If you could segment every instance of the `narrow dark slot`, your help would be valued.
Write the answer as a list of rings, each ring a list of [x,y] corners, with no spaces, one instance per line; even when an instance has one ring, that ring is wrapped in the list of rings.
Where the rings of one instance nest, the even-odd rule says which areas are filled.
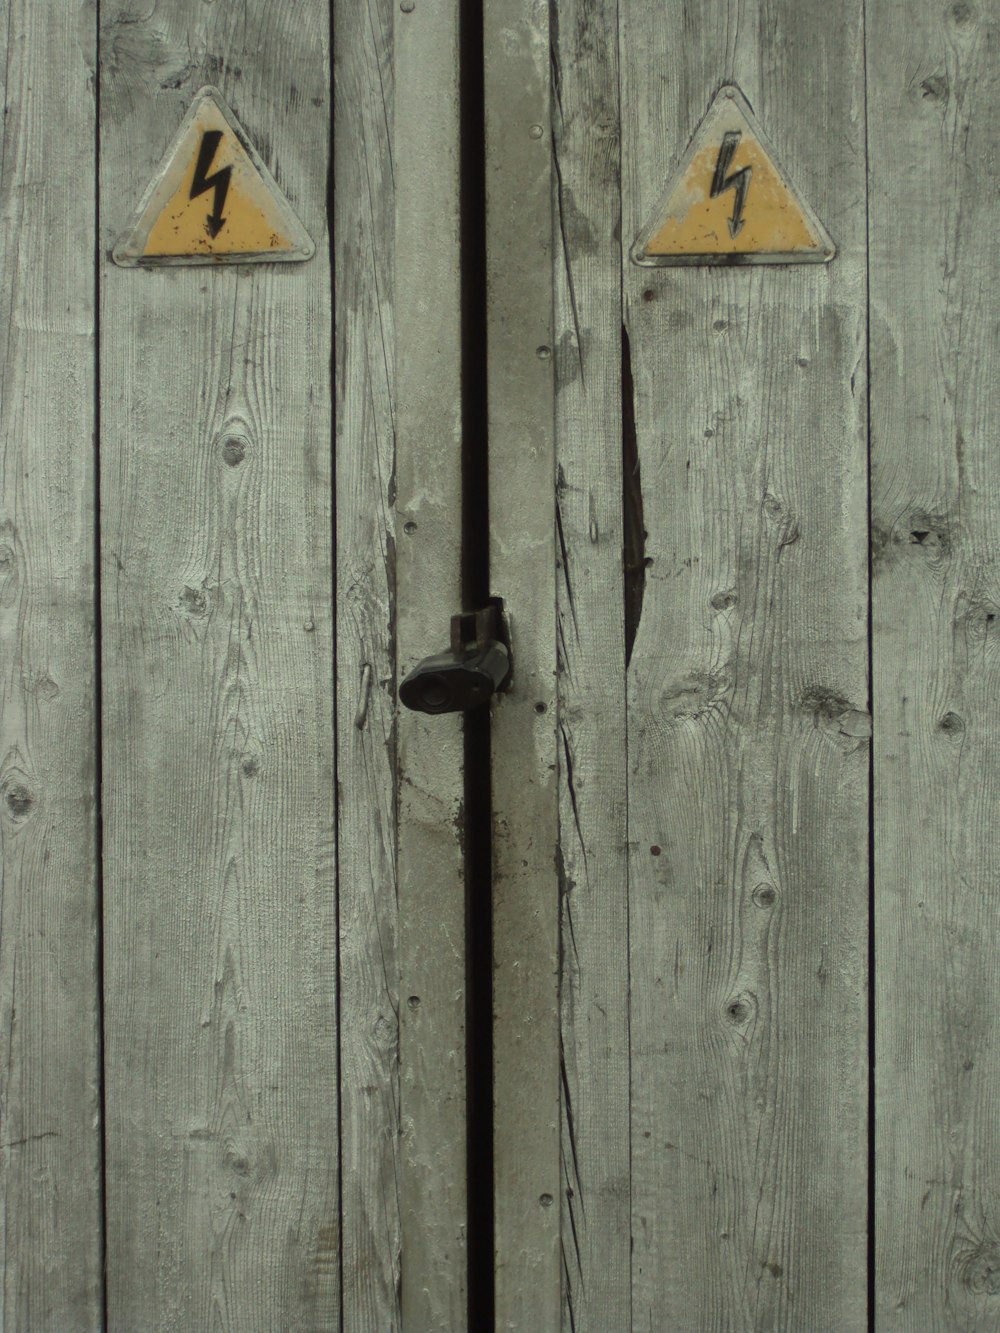
[[[101,278],[103,265],[100,204],[101,48],[101,0],[97,0],[94,16],[95,32],[95,54],[94,91],[96,112],[94,126],[95,150],[94,229],[94,396],[93,429],[94,473],[94,571],[95,767],[96,919],[96,948],[98,1045],[99,1161],[101,1218],[99,1286],[102,1330],[108,1330],[108,1245],[106,1057],[104,899],[103,752],[102,604],[101,525]]]
[[[340,946],[342,921],[341,908],[340,782],[338,712],[335,699],[332,714],[332,737],[334,772],[334,808],[333,812],[335,884],[335,925],[337,945],[335,973],[335,1009],[337,1038],[336,1073],[338,1094],[337,1113],[338,1317],[338,1328],[345,1328],[344,1233],[344,1169],[342,970],[342,958]],[[330,386],[338,385],[338,311],[335,192],[337,157],[336,124],[336,61],[330,58],[328,78],[329,131],[326,190],[328,260],[331,285],[330,320]],[[338,680],[338,594],[337,445],[339,423],[337,417],[338,396],[334,388],[331,399],[331,429],[330,442],[331,492],[334,502],[331,506],[331,591],[334,613],[331,618],[332,652],[332,677],[336,691]],[[332,54],[336,49],[336,0],[328,0],[328,18]],[[393,661],[394,687],[397,673]]]
[[[875,892],[875,783],[874,761],[875,747],[873,674],[874,670],[872,529],[871,464],[871,422],[870,399],[871,374],[869,345],[867,350],[868,364],[866,391],[869,395],[868,410],[868,616],[867,637],[869,685],[867,706],[872,722],[872,737],[870,742],[868,784],[868,918],[869,928],[868,951],[868,1150],[867,1173],[868,1197],[867,1239],[868,1304],[868,1328],[874,1331],[876,1323],[876,1126],[876,971]]]
[[[466,993],[468,1242],[468,1320],[470,1331],[492,1328],[494,1315],[493,1102],[490,721],[488,709],[464,715],[464,791],[466,895]],[[461,9],[460,21],[462,342],[463,428],[462,491],[462,598],[465,611],[484,607],[489,599],[489,553],[487,425],[485,141],[483,21],[482,0],[469,0]]]
[[[876,1122],[876,975],[875,892],[875,743],[873,587],[872,514],[872,423],[871,401],[872,381],[870,315],[871,228],[868,165],[868,80],[867,57],[867,8],[862,5],[862,75],[864,92],[866,160],[865,269],[865,303],[866,409],[865,432],[867,452],[867,526],[868,548],[867,577],[868,595],[867,618],[868,711],[873,723],[869,752],[868,787],[868,1067],[867,1242],[867,1285],[868,1329],[874,1331],[876,1323]]]
[[[623,491],[625,665],[629,664],[641,615],[645,588],[647,562],[645,552],[646,532],[644,528],[643,505],[634,405],[634,388],[631,365],[630,343],[627,331],[623,324],[621,358]]]

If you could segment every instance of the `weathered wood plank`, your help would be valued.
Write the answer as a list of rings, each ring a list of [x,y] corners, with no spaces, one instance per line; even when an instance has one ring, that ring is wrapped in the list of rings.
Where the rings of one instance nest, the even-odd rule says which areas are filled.
[[[135,3],[110,8],[100,36],[102,248],[113,243],[198,87],[219,85],[318,245],[306,266],[121,271],[105,264],[101,274],[103,663],[104,667],[108,1264],[108,1317],[112,1328],[321,1329],[338,1325],[337,1057],[332,697],[330,288],[324,211],[328,163],[329,39],[326,9],[253,0],[236,7],[188,2],[164,8]]]
[[[1000,1140],[996,1114],[1000,1052],[997,879],[1000,865],[995,829],[1000,789],[1000,552],[995,509],[1000,495],[995,423],[1000,413],[1000,354],[997,341],[996,178],[998,131],[1000,12],[996,4],[907,5],[878,0],[868,6],[869,153],[871,256],[876,918],[876,1311],[879,1328],[986,1330],[1000,1324]]]
[[[368,8],[338,0],[334,9],[334,238],[335,242],[338,813],[343,1253],[343,1320],[345,1331],[399,1329],[400,1246],[399,957],[397,949],[395,671],[391,633],[394,599],[395,526],[392,507],[395,476],[393,281],[393,14],[396,6],[387,0]]]
[[[395,93],[393,158],[395,186],[396,512],[396,653],[400,679],[422,658],[447,644],[450,618],[461,606],[462,470],[459,41],[459,5],[452,3],[397,11],[394,43]],[[463,766],[461,719],[454,715],[428,717],[402,709],[397,712],[400,1101],[401,1319],[403,1329],[449,1330],[465,1326],[467,1285],[465,977],[465,899],[462,816]]]
[[[840,254],[829,267],[624,270],[647,561],[644,603],[628,674],[634,1328],[865,1328],[866,1105],[867,793],[868,779],[865,383],[865,204],[861,5],[715,0],[694,8],[621,0],[624,245],[645,225],[671,168],[721,83],[738,82],[772,137],[790,174],[833,234]]]
[[[10,1329],[97,1329],[102,1323],[97,933],[98,871],[96,798],[94,522],[94,305],[95,21],[93,9],[10,0],[0,8],[0,28],[6,35],[0,217],[0,316],[5,333],[0,369],[0,1005],[5,1053],[0,1072],[0,1244],[4,1258],[1,1324]]]
[[[513,686],[496,701],[492,730],[494,906],[494,1159],[496,1271],[496,1327],[544,1333],[560,1327],[559,1080],[558,928],[559,924],[557,755],[555,731],[555,535],[552,340],[552,182],[548,11],[534,0],[487,0],[484,17],[486,150],[488,411],[491,582],[510,614],[514,665]]]
[[[620,160],[617,6],[562,0],[553,9],[553,133],[556,179],[556,219],[554,255],[558,568],[560,839],[563,877],[561,1010],[563,1063],[562,1198],[563,1326],[579,1333],[631,1328],[630,1249],[627,844],[623,559],[623,439],[621,361]]]
[[[337,242],[339,734],[345,1328],[460,1328],[465,1318],[464,886],[460,839],[462,756],[460,725],[455,717],[429,718],[395,711],[396,660],[399,676],[447,638],[449,616],[460,604],[461,439],[457,148],[457,12],[451,8],[399,14],[393,44],[393,6],[384,5],[376,19],[350,5],[337,15],[335,217]]]

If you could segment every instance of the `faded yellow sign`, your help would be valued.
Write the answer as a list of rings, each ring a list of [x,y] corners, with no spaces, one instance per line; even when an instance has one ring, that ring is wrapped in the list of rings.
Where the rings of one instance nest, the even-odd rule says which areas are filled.
[[[830,260],[836,251],[828,234],[785,176],[741,92],[731,85],[719,91],[649,222],[633,248],[632,257],[635,263],[650,265],[685,264],[783,263]]]
[[[303,260],[314,254],[313,244],[263,163],[215,89],[200,90],[113,257],[120,264],[182,264]]]

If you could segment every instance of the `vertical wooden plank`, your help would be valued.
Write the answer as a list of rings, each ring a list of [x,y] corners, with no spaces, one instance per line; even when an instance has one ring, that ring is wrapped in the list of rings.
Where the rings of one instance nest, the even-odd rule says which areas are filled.
[[[0,1004],[5,1050],[0,1076],[3,1290],[0,1324],[13,1329],[95,1329],[101,1326],[101,1233],[97,937],[96,708],[94,573],[94,67],[97,25],[93,8],[7,0],[0,12],[0,28],[7,36],[0,205],[0,316],[5,334],[0,370]]]
[[[399,10],[396,21],[396,503],[400,535],[396,563],[397,654],[401,679],[423,657],[447,648],[449,621],[461,607],[461,336],[459,4],[453,2]],[[430,717],[400,708],[399,733],[400,1074],[401,1128],[403,1132],[403,1329],[452,1330],[467,1325],[467,1139],[465,1135],[465,880],[463,850],[464,763],[459,715]]]
[[[452,2],[399,8],[396,23],[396,135],[397,523],[397,646],[400,680],[423,657],[447,645],[450,619],[462,606],[462,392],[459,39],[460,4]],[[404,1329],[449,1331],[467,1326],[465,867],[463,853],[464,772],[461,717],[428,716],[399,709],[399,892],[401,977],[402,1257],[402,1317]]]
[[[995,1329],[1000,1319],[1000,1145],[996,1119],[1000,1032],[994,1000],[1000,981],[996,945],[1000,916],[995,894],[1000,865],[994,830],[1000,785],[1000,556],[995,507],[1000,496],[995,423],[1000,411],[1000,356],[997,345],[996,180],[998,133],[1000,10],[993,5],[869,3],[868,54],[871,248],[876,924],[876,1314],[880,1329]]]
[[[553,129],[556,181],[556,218],[554,254],[558,577],[560,847],[562,871],[561,1015],[563,1064],[562,1199],[563,1327],[581,1333],[630,1328],[630,1226],[627,839],[623,545],[623,461],[620,170],[617,5],[563,0],[553,8]]]
[[[552,185],[548,8],[534,0],[486,0],[484,15],[486,163],[488,409],[491,582],[510,614],[514,670],[510,692],[497,697],[492,729],[494,904],[494,999],[496,1327],[544,1333],[560,1325],[559,1170],[558,817],[555,729],[555,532],[552,358]]]
[[[340,973],[343,1326],[346,1331],[399,1329],[400,1242],[399,959],[397,950],[395,666],[392,637],[395,543],[393,508],[395,473],[393,278],[394,193],[393,188],[393,2],[360,7],[351,0],[336,0],[334,11],[334,223],[336,322],[336,424],[338,852]]]
[[[328,158],[329,33],[326,9],[250,0],[238,7],[186,0],[166,8],[131,2],[109,8],[100,36],[102,249],[110,249],[198,87],[219,85],[317,244],[316,257],[304,266],[101,271],[103,663],[105,692],[108,1314],[111,1328],[327,1329],[338,1326],[338,1213],[331,579],[331,312],[325,217]]]
[[[461,473],[458,6],[383,9],[374,29],[367,14],[347,5],[338,21],[336,197],[338,272],[338,512],[343,1066],[344,1124],[345,1328],[459,1329],[466,1318],[465,973],[461,723],[456,716],[428,717],[395,709],[395,679],[448,641],[449,618],[460,606]],[[392,877],[398,811],[398,880]]]
[[[867,826],[868,785],[864,111],[861,5],[713,0],[694,9],[622,0],[623,240],[627,247],[647,221],[667,176],[721,83],[737,82],[750,100],[789,172],[839,245],[830,266],[625,270],[626,318],[631,353],[647,567],[643,605],[628,676],[634,1327],[699,1327],[859,1329],[865,1327]]]

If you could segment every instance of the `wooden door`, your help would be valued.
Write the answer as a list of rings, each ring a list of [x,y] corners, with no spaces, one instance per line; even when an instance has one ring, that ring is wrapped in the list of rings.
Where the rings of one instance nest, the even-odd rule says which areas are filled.
[[[528,1053],[515,1019],[497,1033],[497,1069],[540,1090],[533,1174],[521,1154],[523,1109],[497,1090],[498,1327],[752,1329],[997,1328],[996,1055],[992,812],[996,809],[995,546],[987,514],[1000,482],[992,445],[995,281],[988,219],[997,217],[995,182],[975,166],[995,156],[996,9],[988,5],[808,4],[598,5],[562,0],[537,20],[552,52],[554,363],[553,519],[558,625],[551,661],[557,683],[558,853],[513,906],[497,896],[498,967],[508,931],[522,950],[513,965],[559,1007],[560,1024]],[[628,254],[716,93],[738,84],[838,247],[828,264],[642,268]],[[558,1165],[562,1218],[549,1249],[518,1247],[520,1219],[546,1215],[548,1182]],[[515,934],[531,905],[559,900],[561,936]],[[502,346],[516,261],[511,257],[492,294]],[[486,58],[512,71],[512,40],[499,40]],[[493,144],[513,133],[497,93]],[[542,1127],[562,1114],[557,1164]]]
[[[1000,1327],[994,818],[997,805],[996,336],[996,2],[719,0],[679,7],[638,0],[334,0],[329,4],[8,1],[0,203],[5,350],[0,366],[0,964],[3,1324],[13,1329],[618,1330],[986,1330]],[[830,263],[641,267],[629,255],[714,96],[735,84],[837,248]],[[217,87],[316,246],[305,263],[119,268],[111,254],[194,97]],[[515,665],[511,684],[480,717],[425,716],[398,707],[398,680],[447,641],[449,617],[492,594],[504,598]]]
[[[0,972],[3,999],[4,1327],[29,1329],[354,1329],[408,1327],[462,1327],[465,1317],[464,906],[460,721],[397,716],[395,677],[460,605],[458,242],[457,6],[394,41],[395,5],[139,4],[9,4],[1,177],[7,351],[3,362],[0,483],[0,776],[3,906]],[[225,99],[314,243],[308,263],[119,268],[112,254],[197,92],[210,85]],[[416,261],[393,280],[396,199]],[[394,176],[397,148],[410,164]]]

